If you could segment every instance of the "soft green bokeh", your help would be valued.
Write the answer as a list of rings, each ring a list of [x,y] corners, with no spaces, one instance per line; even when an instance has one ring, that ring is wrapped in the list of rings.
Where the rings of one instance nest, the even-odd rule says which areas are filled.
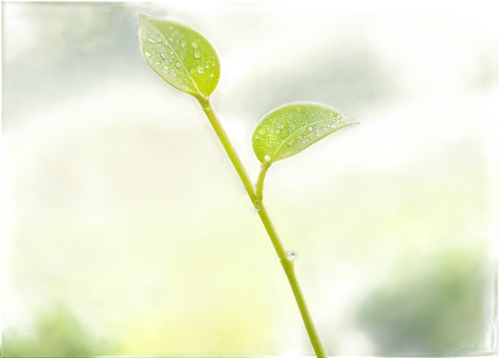
[[[181,1],[169,3],[3,3],[2,214],[2,355],[124,355],[227,356],[312,355],[308,339],[285,276],[252,205],[196,101],[164,83],[144,60],[138,39],[137,13],[178,20],[204,32],[220,55],[222,73],[212,102],[252,178],[256,178],[260,165],[252,150],[251,135],[260,117],[284,103],[304,101],[324,103],[361,120],[362,126],[349,126],[289,160],[277,162],[266,177],[266,204],[287,249],[296,252],[295,270],[329,355],[490,355],[496,352],[496,296],[497,98],[496,39],[485,12],[455,12],[458,6],[417,11],[351,10],[310,3],[202,3],[193,7]]]

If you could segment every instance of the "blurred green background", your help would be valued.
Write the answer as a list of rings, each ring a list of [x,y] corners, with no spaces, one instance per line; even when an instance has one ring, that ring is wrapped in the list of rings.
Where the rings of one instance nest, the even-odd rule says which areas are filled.
[[[266,198],[271,214],[287,248],[297,253],[296,270],[312,313],[329,355],[423,356],[494,355],[497,351],[496,273],[497,173],[497,52],[495,30],[487,11],[397,10],[362,11],[350,8],[348,1],[316,4],[210,2],[180,3],[3,3],[3,79],[2,356],[56,356],[126,355],[209,356],[309,355],[313,353],[285,276],[261,224],[236,175],[196,101],[166,85],[142,59],[137,40],[137,12],[166,17],[192,24],[209,38],[222,58],[222,78],[212,101],[250,174],[255,179],[260,165],[251,151],[250,136],[258,120],[273,107],[292,101],[313,101],[328,104],[360,120],[362,125],[345,128],[293,158],[274,165],[267,177]]]

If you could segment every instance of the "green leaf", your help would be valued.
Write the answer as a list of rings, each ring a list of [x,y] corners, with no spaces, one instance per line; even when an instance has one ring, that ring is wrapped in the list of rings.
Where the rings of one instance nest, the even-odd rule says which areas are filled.
[[[180,90],[202,99],[209,98],[216,88],[220,77],[220,62],[216,51],[207,39],[195,29],[179,22],[147,16],[143,14],[138,14],[141,49],[146,60],[149,64],[167,83]]]
[[[324,105],[312,103],[290,103],[275,109],[265,115],[255,128],[252,138],[252,143],[253,149],[258,159],[263,163],[272,163],[293,156],[328,135],[350,124],[354,123],[359,124],[359,121],[351,119],[333,108]]]

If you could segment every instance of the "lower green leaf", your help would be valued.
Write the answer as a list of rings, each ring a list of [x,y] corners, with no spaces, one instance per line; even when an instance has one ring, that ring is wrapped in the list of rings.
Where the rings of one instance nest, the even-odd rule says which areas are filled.
[[[252,143],[253,149],[259,161],[269,163],[275,162],[295,155],[316,142],[330,134],[350,124],[359,124],[359,121],[350,118],[335,109],[322,104],[308,103],[290,103],[276,109],[266,114],[258,124],[254,131],[252,138]]]

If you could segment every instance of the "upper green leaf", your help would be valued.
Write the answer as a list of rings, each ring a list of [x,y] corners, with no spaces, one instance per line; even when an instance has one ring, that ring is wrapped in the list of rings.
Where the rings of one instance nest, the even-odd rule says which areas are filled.
[[[264,116],[255,129],[252,138],[252,145],[257,158],[263,163],[265,162],[269,164],[293,156],[321,139],[347,125],[354,123],[359,124],[359,121],[351,119],[334,109],[324,105],[312,103],[290,103],[273,110]]]
[[[220,61],[214,48],[204,36],[196,30],[184,24],[174,21],[151,17],[143,14],[139,14],[139,25],[141,49],[145,58],[149,64],[167,83],[180,90],[199,98],[209,98],[216,88],[220,77]]]

